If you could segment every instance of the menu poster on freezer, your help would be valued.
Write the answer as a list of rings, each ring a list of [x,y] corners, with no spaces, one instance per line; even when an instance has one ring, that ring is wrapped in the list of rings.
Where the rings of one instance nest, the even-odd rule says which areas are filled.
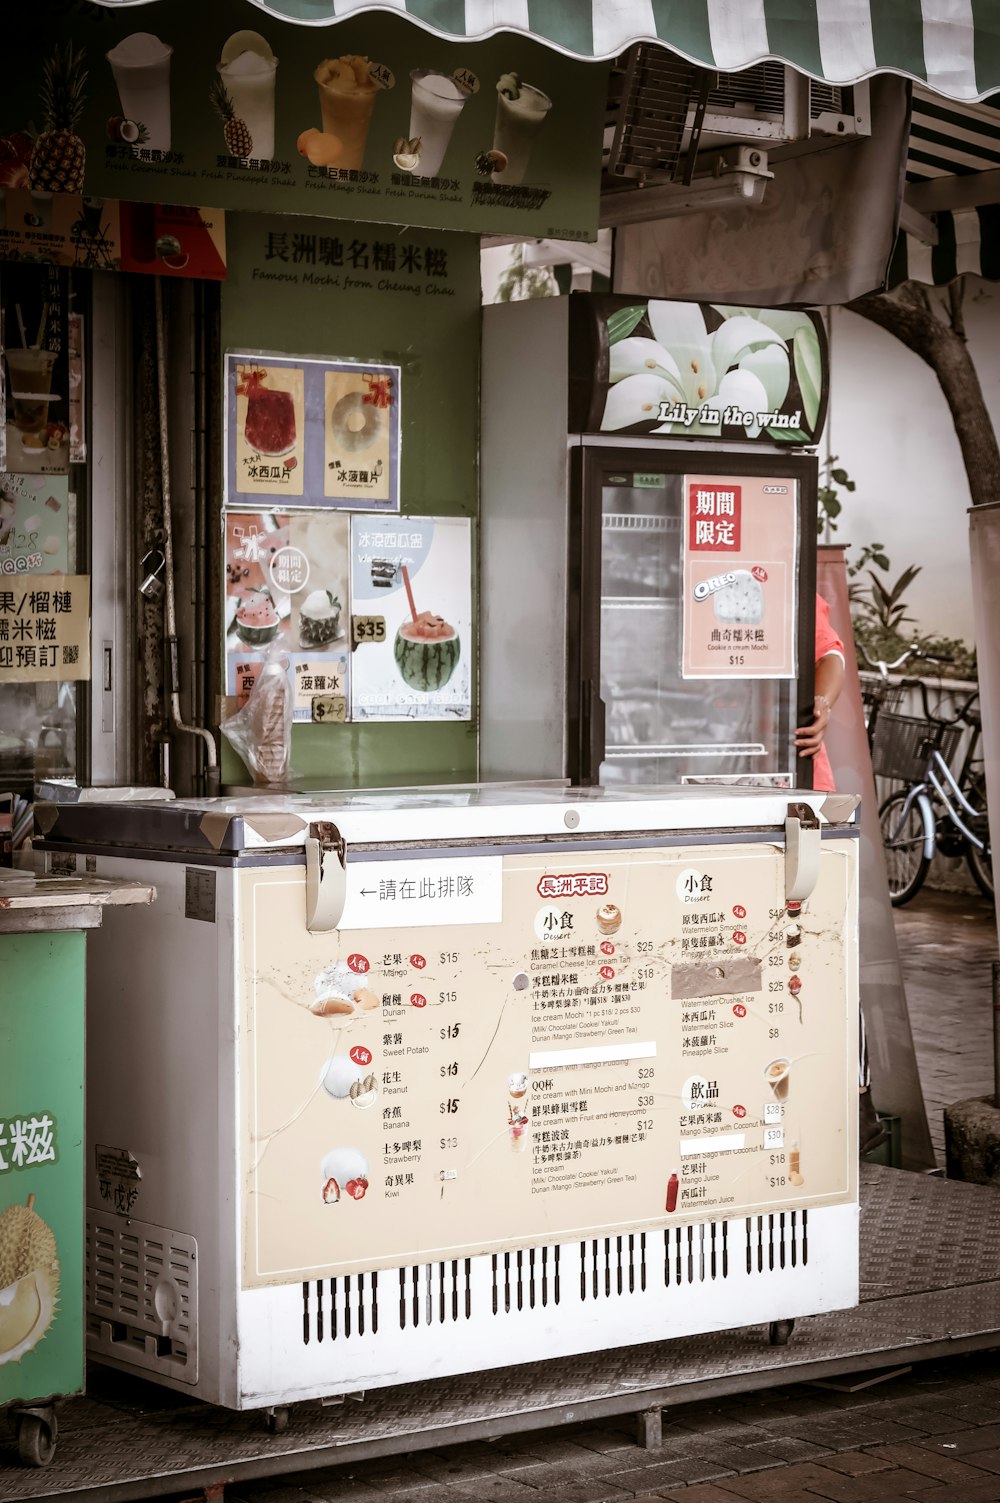
[[[682,674],[684,678],[792,678],[796,672],[797,551],[798,544],[796,480],[786,477],[688,475],[684,479],[683,636]]]
[[[244,1285],[255,1286],[475,1255],[485,1251],[848,1201],[855,1188],[857,969],[848,918],[856,873],[856,840],[824,841],[816,887],[805,905],[785,903],[783,859],[773,848],[743,845],[491,854],[466,846],[445,858],[406,853],[349,863],[345,929],[321,935],[305,929],[302,878],[274,867],[240,872]]]
[[[400,372],[399,367],[232,353],[226,355],[226,495],[229,506],[247,505],[248,498],[269,499],[276,506],[327,507],[394,512],[399,510]]]
[[[385,518],[353,517],[351,523],[352,666],[351,675],[351,718],[358,721],[471,719],[472,608],[471,599],[471,524],[466,518]]]
[[[348,517],[336,512],[272,513],[228,511],[225,515],[226,594],[225,598],[227,693],[245,704],[264,660],[277,644],[285,650],[294,691],[294,720],[343,721],[347,715],[348,644]]]

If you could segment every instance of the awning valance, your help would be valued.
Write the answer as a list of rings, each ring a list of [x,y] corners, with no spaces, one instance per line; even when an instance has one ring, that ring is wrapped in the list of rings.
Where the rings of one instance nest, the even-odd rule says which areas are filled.
[[[996,0],[247,0],[274,17],[320,27],[363,12],[383,11],[405,16],[434,33],[453,40],[480,39],[502,30],[524,33],[569,55],[585,59],[613,58],[637,41],[659,42],[701,65],[733,72],[770,58],[782,61],[811,76],[835,84],[851,84],[879,72],[896,72],[924,83],[935,93],[954,100],[975,101],[1000,88],[1000,3]],[[151,0],[98,0],[113,9],[145,4]]]

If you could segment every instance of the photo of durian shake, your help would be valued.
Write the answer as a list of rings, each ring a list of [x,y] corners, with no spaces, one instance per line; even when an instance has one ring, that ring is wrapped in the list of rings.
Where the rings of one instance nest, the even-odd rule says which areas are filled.
[[[332,150],[324,159],[325,165],[342,169],[359,169],[363,163],[372,115],[379,87],[370,75],[368,57],[349,54],[335,59],[326,59],[315,69],[314,78],[318,87],[324,135],[340,143],[338,150]]]
[[[497,103],[494,132],[493,150],[506,157],[506,166],[493,174],[493,181],[502,184],[518,185],[523,183],[536,138],[552,107],[552,100],[539,89],[521,82],[518,73],[502,74],[497,84]]]
[[[528,1129],[529,1121],[526,1109],[528,1086],[528,1075],[524,1072],[512,1072],[507,1079],[507,1109],[510,1145],[513,1152],[521,1153],[526,1150],[528,1142]]]
[[[415,173],[432,178],[438,174],[450,143],[452,133],[469,95],[449,74],[433,70],[416,69],[411,71],[411,109],[409,127],[409,143],[419,142],[412,148],[416,159]]]

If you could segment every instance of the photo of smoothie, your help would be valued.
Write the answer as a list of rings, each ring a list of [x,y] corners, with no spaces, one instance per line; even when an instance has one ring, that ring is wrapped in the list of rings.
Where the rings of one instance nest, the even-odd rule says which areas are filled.
[[[51,380],[56,354],[48,349],[30,348],[7,348],[5,352],[8,374],[8,395],[10,403],[10,419],[17,430],[23,435],[41,435],[47,430],[49,403],[60,399],[50,391]]]
[[[412,88],[409,132],[410,142],[420,142],[414,149],[416,164],[412,170],[420,176],[433,177],[438,174],[449,145],[454,127],[464,107],[468,94],[450,75],[432,70],[413,69],[410,74]]]
[[[275,126],[274,122],[276,69],[278,61],[266,39],[255,32],[246,30],[234,33],[223,46],[217,69],[223,90],[228,99],[232,114],[224,120],[224,133],[230,152],[234,157],[270,160],[274,155]]]
[[[765,1069],[765,1078],[770,1086],[776,1100],[783,1101],[787,1100],[789,1089],[789,1074],[791,1061],[787,1058],[780,1058],[771,1062]]]
[[[314,78],[318,87],[324,136],[339,145],[325,155],[325,165],[342,169],[357,169],[362,166],[374,106],[379,87],[369,74],[369,58],[350,54],[336,59],[323,60],[315,70]]]
[[[552,101],[541,91],[530,85],[522,84],[517,73],[505,73],[499,80],[497,86],[497,106],[494,131],[493,150],[503,154],[507,164],[504,169],[493,174],[493,181],[503,184],[519,185],[523,182],[536,137],[552,106]]]
[[[135,147],[169,152],[171,144],[170,63],[173,49],[154,35],[146,32],[135,32],[126,37],[107,54],[118,90],[124,119],[141,127]]]

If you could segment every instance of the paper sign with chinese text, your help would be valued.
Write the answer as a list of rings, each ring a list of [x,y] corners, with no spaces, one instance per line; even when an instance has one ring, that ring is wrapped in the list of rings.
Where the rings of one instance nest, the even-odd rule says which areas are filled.
[[[786,476],[772,478],[689,475],[684,478],[683,635],[682,675],[686,678],[792,678],[796,672],[797,559],[798,541],[796,481]]]
[[[0,682],[46,682],[90,679],[90,576],[49,574],[28,579],[0,580]]]
[[[69,567],[70,497],[67,477],[36,474],[18,474],[0,471],[0,587],[25,574],[66,573]]]

